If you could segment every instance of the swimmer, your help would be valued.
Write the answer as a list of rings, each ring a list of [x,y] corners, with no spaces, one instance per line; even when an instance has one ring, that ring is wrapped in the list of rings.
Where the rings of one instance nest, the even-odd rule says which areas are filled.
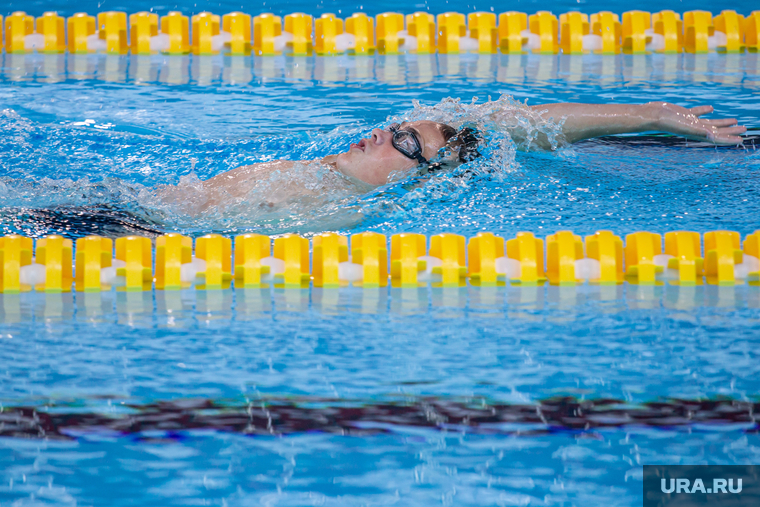
[[[738,125],[736,119],[705,119],[701,117],[714,111],[710,105],[687,108],[664,102],[652,102],[647,104],[635,105],[559,103],[525,107],[534,112],[541,121],[560,123],[563,145],[597,137],[620,134],[660,131],[685,137],[692,140],[712,142],[716,145],[740,145],[746,128]],[[375,128],[369,137],[351,145],[347,152],[324,157],[321,161],[300,161],[301,165],[320,162],[350,180],[372,187],[386,184],[391,174],[410,170],[418,166],[422,168],[429,167],[442,148],[449,147],[457,160],[446,161],[452,166],[477,156],[476,141],[473,132],[460,132],[448,125],[431,121],[421,120],[392,126],[387,130]],[[288,171],[298,161],[278,160],[244,166],[225,172],[202,182],[202,188],[208,199],[201,206],[201,210],[218,206],[232,199],[244,199],[258,181],[276,171]],[[508,132],[521,149],[550,149],[554,148],[544,133],[534,139],[527,140],[518,127]],[[176,188],[167,186],[162,193],[168,197],[167,188]]]

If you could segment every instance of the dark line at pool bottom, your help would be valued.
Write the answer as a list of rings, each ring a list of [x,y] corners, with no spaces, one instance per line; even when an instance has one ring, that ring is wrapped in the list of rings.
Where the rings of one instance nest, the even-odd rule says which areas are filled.
[[[628,407],[622,400],[606,399],[587,401],[566,397],[543,401],[539,404],[511,405],[475,405],[459,402],[449,402],[438,399],[420,399],[411,403],[386,403],[351,406],[340,405],[312,407],[301,406],[289,400],[269,400],[265,403],[236,406],[222,405],[206,399],[159,402],[145,405],[120,405],[132,413],[116,415],[83,412],[41,411],[33,407],[6,407],[0,414],[0,437],[55,439],[69,440],[88,433],[112,433],[116,436],[136,435],[140,438],[155,438],[144,434],[159,432],[170,438],[188,430],[210,430],[258,436],[286,435],[308,432],[361,436],[399,431],[405,428],[423,428],[440,431],[527,436],[566,432],[593,432],[598,430],[637,427],[664,429],[692,429],[697,425],[725,426],[729,425],[742,426],[734,429],[747,433],[760,433],[760,425],[755,416],[760,410],[760,403],[731,400],[671,400]],[[336,400],[305,400],[313,404],[325,405]]]

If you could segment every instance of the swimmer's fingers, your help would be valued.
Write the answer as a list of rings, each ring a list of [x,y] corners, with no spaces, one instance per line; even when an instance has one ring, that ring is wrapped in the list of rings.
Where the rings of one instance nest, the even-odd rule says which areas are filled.
[[[712,113],[714,109],[712,106],[695,106],[697,107],[690,108],[689,111],[692,114],[698,117],[702,115]]]
[[[728,127],[715,129],[717,135],[739,135],[745,133],[747,129],[745,126],[734,126],[732,127]]]
[[[714,127],[728,127],[732,126],[737,125],[738,121],[733,118],[729,118],[725,119],[713,119],[715,120],[707,119],[702,121],[708,125]]]
[[[712,142],[716,145],[724,146],[728,146],[743,145],[744,139],[740,136],[721,136],[713,139]]]
[[[734,127],[715,128],[708,137],[713,143],[724,145],[731,145],[742,144],[743,140],[741,134],[745,133],[747,129],[743,126],[732,126]]]
[[[733,118],[723,119],[703,119],[698,117],[713,112],[713,106],[699,106],[687,109],[673,104],[663,103],[651,103],[656,109],[658,129],[670,133],[683,136],[689,139],[701,141],[708,141],[720,145],[733,145],[742,144],[743,140],[740,135],[747,131],[745,127],[737,125],[737,121]]]

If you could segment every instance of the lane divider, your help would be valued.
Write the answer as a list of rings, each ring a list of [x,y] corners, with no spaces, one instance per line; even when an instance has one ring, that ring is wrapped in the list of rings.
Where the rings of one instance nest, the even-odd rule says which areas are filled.
[[[693,10],[681,14],[668,10],[652,13],[633,9],[620,15],[607,11],[589,15],[575,11],[563,13],[558,17],[548,10],[529,14],[512,11],[496,14],[492,12],[457,13],[449,12],[434,16],[424,11],[405,15],[392,12],[379,14],[374,18],[356,12],[345,20],[327,12],[316,19],[306,13],[294,13],[281,17],[267,12],[256,16],[234,11],[221,16],[204,11],[189,17],[175,10],[160,18],[152,12],[127,13],[118,11],[100,12],[96,18],[85,13],[77,13],[65,20],[54,12],[46,12],[36,19],[20,10],[0,19],[4,32],[0,45],[8,53],[57,53],[67,51],[74,53],[200,55],[228,54],[234,56],[291,54],[296,56],[353,54],[357,55],[410,53],[431,54],[483,53],[588,54],[704,53],[711,52],[731,53],[756,52],[760,49],[760,9],[745,15],[726,9],[714,17],[709,11]]]
[[[110,238],[87,236],[73,241],[54,234],[34,241],[15,234],[0,238],[0,293],[36,291],[54,293],[75,291],[86,292],[119,291],[178,290],[194,287],[199,290],[276,287],[301,290],[309,287],[338,288],[350,285],[364,287],[458,287],[468,284],[481,287],[554,285],[573,286],[582,284],[617,285],[627,282],[638,285],[709,285],[731,286],[744,283],[760,286],[760,230],[747,236],[742,244],[740,234],[734,231],[709,231],[702,236],[694,231],[672,231],[662,235],[649,232],[634,232],[623,239],[609,231],[600,231],[584,238],[569,231],[560,231],[543,239],[522,231],[509,240],[484,231],[466,241],[464,236],[447,233],[427,237],[421,234],[405,233],[390,236],[390,247],[384,234],[365,232],[347,236],[331,233],[317,235],[311,240],[292,234],[273,238],[256,234],[239,235],[232,239],[214,233],[195,239],[176,233],[159,236],[153,245],[149,238],[137,236]]]

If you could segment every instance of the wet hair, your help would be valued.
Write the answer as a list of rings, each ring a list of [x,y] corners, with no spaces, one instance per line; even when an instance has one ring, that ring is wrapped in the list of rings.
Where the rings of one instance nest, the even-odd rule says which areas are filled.
[[[448,143],[452,138],[456,136],[457,132],[455,128],[447,124],[439,123],[439,129],[444,139],[445,143]]]
[[[483,136],[476,128],[465,126],[457,130],[453,127],[447,124],[439,123],[439,130],[444,139],[445,143],[444,149],[450,152],[457,153],[457,162],[453,164],[451,160],[441,160],[421,169],[422,173],[430,173],[446,167],[456,166],[479,158],[481,154],[478,150],[479,145],[483,140]]]
[[[447,145],[458,151],[458,157],[461,163],[469,162],[481,156],[478,148],[483,140],[482,134],[476,128],[464,126],[451,138],[447,140]]]

